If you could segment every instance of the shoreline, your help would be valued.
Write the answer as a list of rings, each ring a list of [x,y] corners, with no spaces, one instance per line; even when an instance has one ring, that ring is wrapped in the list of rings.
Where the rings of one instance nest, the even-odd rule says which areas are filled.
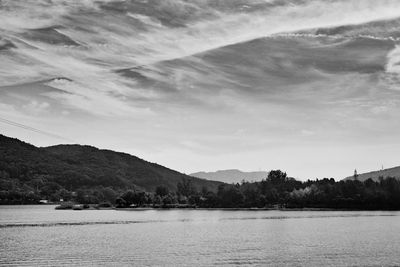
[[[210,210],[231,211],[400,211],[400,210],[386,209],[347,209],[343,208],[339,209],[325,208],[149,208],[151,207],[147,208],[143,207],[145,208],[113,208],[114,210],[123,211],[123,210],[130,211],[134,211],[157,210]]]
[[[311,207],[297,208],[244,208],[214,208],[180,207],[129,207],[125,208],[111,207],[99,207],[91,206],[88,208],[84,208],[79,210],[106,210],[129,211],[135,211],[158,210],[205,210],[236,211],[400,211],[400,209],[373,209],[351,208],[315,208]],[[0,206],[42,206],[57,206],[61,204],[55,203],[47,203],[45,204],[0,204]],[[57,210],[74,210],[71,208],[65,209],[54,209]],[[73,204],[76,205],[83,205],[81,204]]]

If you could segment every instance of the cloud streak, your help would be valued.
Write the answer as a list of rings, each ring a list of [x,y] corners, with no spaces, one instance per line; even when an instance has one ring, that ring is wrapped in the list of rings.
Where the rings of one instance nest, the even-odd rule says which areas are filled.
[[[392,127],[396,130],[400,129],[396,116],[399,109],[397,84],[399,80],[400,1],[394,0],[312,0],[292,1],[282,0],[182,1],[178,0],[152,1],[21,1],[0,1],[0,104],[2,115],[9,107],[15,114],[8,120],[29,126],[29,118],[35,118],[35,125],[43,124],[43,131],[65,132],[81,141],[133,153],[180,169],[185,160],[165,151],[188,155],[192,171],[201,169],[193,154],[200,154],[205,166],[218,166],[226,155],[234,163],[240,162],[240,154],[245,154],[248,159],[263,155],[272,162],[281,148],[298,155],[312,147],[334,147],[342,142],[349,146],[369,143],[378,135],[385,144],[394,139]],[[255,168],[250,159],[242,169]],[[57,122],[61,125],[51,126],[46,124]]]

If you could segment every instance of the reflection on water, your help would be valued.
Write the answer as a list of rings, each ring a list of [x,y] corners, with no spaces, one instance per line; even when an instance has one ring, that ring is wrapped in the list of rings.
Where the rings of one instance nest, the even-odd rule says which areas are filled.
[[[368,211],[255,211],[201,210],[150,210],[140,211],[90,210],[86,211],[54,210],[54,206],[0,206],[0,265],[51,265],[112,265],[117,266],[142,265],[204,265],[288,265],[320,266],[325,265],[339,266],[370,265],[400,265],[400,212]]]

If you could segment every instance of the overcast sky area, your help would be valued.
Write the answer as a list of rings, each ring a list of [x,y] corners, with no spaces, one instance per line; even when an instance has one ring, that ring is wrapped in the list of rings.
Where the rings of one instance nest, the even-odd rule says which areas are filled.
[[[260,170],[281,169],[301,180],[328,177],[339,179],[351,175],[356,168],[359,173],[399,165],[400,137],[400,0],[194,0],[80,1],[0,0],[0,133],[40,146],[68,143],[86,144],[129,153],[185,173],[223,169]]]

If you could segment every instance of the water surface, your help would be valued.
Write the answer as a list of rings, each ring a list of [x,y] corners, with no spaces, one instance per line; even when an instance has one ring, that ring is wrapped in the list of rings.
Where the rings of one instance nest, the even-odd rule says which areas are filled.
[[[68,210],[54,210],[54,206],[0,206],[0,265],[14,266],[29,265],[47,265],[51,266],[70,265],[142,266],[155,265],[171,266],[182,265],[186,266],[197,265],[207,266],[216,265],[326,266],[387,266],[400,265],[400,212],[374,211],[251,211],[207,210],[151,210],[139,211],[95,210],[76,211]]]

